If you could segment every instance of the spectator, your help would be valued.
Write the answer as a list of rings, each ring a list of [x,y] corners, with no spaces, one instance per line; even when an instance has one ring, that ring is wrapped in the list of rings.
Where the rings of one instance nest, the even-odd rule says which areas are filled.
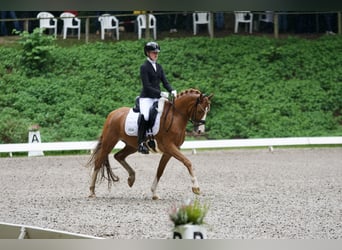
[[[279,31],[282,32],[286,32],[288,31],[288,27],[287,14],[283,12],[282,14],[279,14]]]
[[[335,34],[333,31],[333,17],[334,17],[333,13],[327,13],[323,14],[324,16],[325,26],[326,34],[332,35],[336,35]]]
[[[39,26],[39,22],[40,21],[36,20],[37,14],[40,12],[32,11],[18,11],[20,12],[16,12],[16,14],[19,19],[23,19],[28,18],[29,20],[27,21],[23,20],[19,22],[20,26],[20,31],[25,30],[31,33],[34,29],[35,27]],[[26,27],[25,25],[26,22]]]
[[[96,14],[97,17],[95,21],[95,25],[96,35],[100,35],[101,24],[100,23],[98,19],[101,15],[107,13],[104,11],[97,11]]]
[[[177,32],[177,14],[169,14],[168,16],[170,31],[170,33],[174,33]]]
[[[18,21],[17,18],[15,11],[1,11],[1,19],[10,19],[8,18],[14,19],[13,24],[14,29],[18,30],[18,31],[20,30],[20,26]],[[8,35],[8,32],[7,27],[8,23],[12,23],[11,22],[1,21],[1,35],[6,36]]]
[[[296,20],[296,32],[299,33],[314,33],[315,15],[307,13],[302,13],[304,14],[300,14],[296,15],[297,19]]]
[[[192,17],[192,12],[185,12],[187,11],[183,12],[180,16],[180,21],[181,27],[187,31],[192,31],[193,28],[192,27],[193,18]]]
[[[215,15],[215,24],[217,29],[219,30],[223,30],[224,28],[224,13],[222,12],[216,12]]]

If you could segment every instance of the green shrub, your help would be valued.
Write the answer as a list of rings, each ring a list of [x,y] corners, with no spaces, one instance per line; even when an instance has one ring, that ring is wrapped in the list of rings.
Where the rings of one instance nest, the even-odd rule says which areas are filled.
[[[323,37],[315,40],[308,40],[291,37],[279,40],[265,37],[232,35],[222,38],[209,39],[205,37],[197,37],[160,40],[161,50],[159,61],[162,65],[170,82],[179,92],[188,88],[198,88],[207,94],[214,93],[211,110],[207,117],[206,128],[207,137],[211,139],[238,138],[342,135],[342,58],[338,52],[342,50],[342,36]],[[19,41],[27,45],[27,51],[22,46],[0,47],[0,115],[2,123],[1,134],[7,134],[11,126],[16,127],[15,123],[6,121],[19,121],[22,128],[13,128],[11,138],[5,141],[18,141],[24,139],[25,124],[40,124],[42,141],[91,140],[97,139],[107,115],[111,111],[122,106],[132,107],[141,87],[139,68],[145,59],[142,48],[144,44],[144,40],[132,41],[98,42],[64,47],[59,41],[35,31],[31,34],[22,33],[26,38]],[[33,51],[37,52],[39,60],[33,60]],[[37,64],[45,61],[50,67]],[[25,63],[19,58],[27,58]],[[50,40],[45,43],[40,40]]]
[[[22,46],[22,55],[21,62],[24,68],[27,75],[38,75],[44,72],[50,71],[53,67],[54,59],[52,56],[52,49],[54,48],[53,43],[54,39],[52,36],[44,35],[40,28],[35,28],[32,33],[26,32],[28,31],[19,32],[20,36],[20,40],[19,42]]]
[[[28,138],[28,133],[29,123],[26,119],[22,118],[19,112],[11,108],[4,108],[1,113],[0,120],[0,143],[22,143],[27,142]]]

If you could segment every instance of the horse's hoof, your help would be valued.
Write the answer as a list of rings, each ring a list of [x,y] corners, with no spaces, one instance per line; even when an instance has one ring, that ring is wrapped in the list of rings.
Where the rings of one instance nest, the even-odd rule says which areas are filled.
[[[152,199],[155,200],[159,200],[159,197],[157,195],[153,195]]]
[[[132,187],[135,181],[135,177],[129,177],[128,179],[128,183],[129,187]]]
[[[200,193],[200,188],[198,187],[193,187],[192,189],[193,193],[195,193],[197,195],[201,194]]]
[[[91,194],[87,197],[90,198],[96,198],[96,196],[93,192],[93,194]]]

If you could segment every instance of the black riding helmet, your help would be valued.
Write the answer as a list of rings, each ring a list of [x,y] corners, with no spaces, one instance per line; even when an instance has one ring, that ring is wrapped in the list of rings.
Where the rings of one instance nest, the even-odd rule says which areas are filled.
[[[159,47],[158,43],[154,42],[149,42],[145,44],[144,48],[144,52],[146,56],[148,56],[147,52],[160,52],[160,45]]]

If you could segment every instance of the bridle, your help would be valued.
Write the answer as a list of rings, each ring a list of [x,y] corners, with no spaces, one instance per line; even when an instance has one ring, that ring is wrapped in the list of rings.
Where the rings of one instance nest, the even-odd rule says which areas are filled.
[[[205,124],[205,120],[203,119],[202,118],[206,116],[210,109],[210,103],[208,103],[208,106],[204,108],[202,104],[201,103],[201,98],[204,98],[205,96],[204,94],[202,97],[198,97],[195,104],[192,108],[191,111],[191,115],[189,121],[193,124],[194,128],[198,128],[200,126]],[[200,118],[202,119],[197,120],[196,117],[198,110],[199,107],[200,109],[200,111],[204,112],[204,115]]]
[[[191,109],[191,113],[189,121],[192,123],[195,129],[195,130],[200,126],[205,124],[205,120],[203,119],[202,118],[206,116],[210,109],[210,101],[205,109],[201,103],[201,99],[207,96],[205,95],[202,96],[198,97],[195,104]],[[168,112],[169,112],[171,108],[170,107],[172,107],[172,116],[171,121],[167,129],[166,130],[167,133],[171,127],[173,123],[174,116],[174,112],[176,111],[182,115],[184,116],[186,115],[176,110],[174,103],[174,100],[172,100],[170,105],[167,111],[164,119],[166,120],[167,115],[168,117]],[[204,115],[198,121],[196,118],[198,110],[199,107],[201,112],[202,110],[204,113]]]

